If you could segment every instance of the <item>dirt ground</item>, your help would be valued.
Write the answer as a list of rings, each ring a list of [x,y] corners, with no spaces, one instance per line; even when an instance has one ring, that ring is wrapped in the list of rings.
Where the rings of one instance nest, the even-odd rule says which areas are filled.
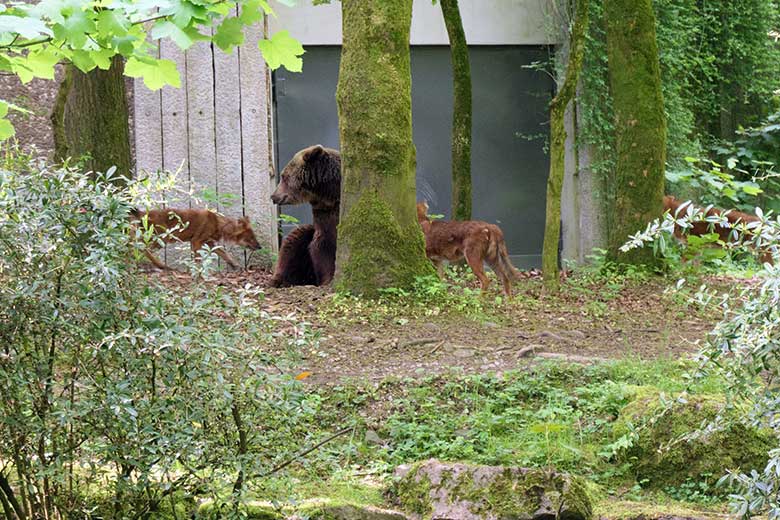
[[[428,316],[421,312],[405,314],[362,311],[351,314],[350,302],[334,305],[336,296],[330,288],[304,287],[277,289],[267,287],[272,273],[262,270],[217,273],[213,282],[219,285],[240,287],[249,282],[265,289],[264,309],[275,315],[289,315],[308,323],[316,341],[306,344],[299,353],[300,372],[310,372],[307,382],[330,384],[351,380],[377,381],[389,377],[415,377],[438,374],[454,369],[467,373],[498,372],[525,367],[542,359],[556,358],[585,363],[629,357],[634,359],[679,358],[694,353],[716,320],[687,306],[683,297],[667,291],[672,281],[660,277],[643,282],[627,284],[609,289],[578,284],[569,285],[557,296],[544,295],[538,273],[531,273],[516,286],[517,296],[511,301],[489,306],[489,315],[474,319],[450,311]],[[186,274],[153,273],[167,283],[190,283]],[[360,313],[373,315],[370,319]]]

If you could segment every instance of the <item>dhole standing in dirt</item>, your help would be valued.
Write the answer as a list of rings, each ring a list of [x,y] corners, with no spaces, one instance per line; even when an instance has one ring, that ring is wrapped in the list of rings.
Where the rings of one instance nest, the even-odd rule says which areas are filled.
[[[255,250],[262,249],[252,229],[248,217],[243,217],[238,219],[226,217],[205,209],[160,209],[158,210],[143,211],[133,210],[132,215],[134,220],[151,229],[156,237],[167,243],[178,241],[190,242],[192,251],[197,252],[204,244],[213,249],[218,241],[235,244]],[[233,268],[239,268],[238,264],[222,248],[216,248],[215,253]],[[155,266],[161,269],[171,268],[154,256],[149,249],[145,249],[145,254]],[[156,240],[148,246],[153,248],[160,247]]]
[[[426,242],[426,255],[434,263],[441,276],[443,268],[443,261],[453,262],[465,259],[480,282],[482,292],[486,290],[490,282],[484,271],[483,263],[487,263],[502,281],[504,294],[511,296],[512,280],[519,277],[517,269],[511,264],[502,231],[498,226],[480,221],[432,221],[427,217],[428,205],[426,201],[417,203],[417,214]]]

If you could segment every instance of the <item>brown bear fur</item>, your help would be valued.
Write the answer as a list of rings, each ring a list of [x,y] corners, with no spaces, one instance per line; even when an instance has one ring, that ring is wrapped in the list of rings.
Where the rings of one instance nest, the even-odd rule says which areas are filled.
[[[299,226],[284,239],[280,251],[275,273],[270,283],[272,287],[282,287],[298,285],[326,285],[332,281],[335,270],[337,228],[339,220],[341,178],[341,160],[338,150],[316,145],[300,150],[282,170],[281,179],[271,198],[276,205],[312,204],[313,224]]]

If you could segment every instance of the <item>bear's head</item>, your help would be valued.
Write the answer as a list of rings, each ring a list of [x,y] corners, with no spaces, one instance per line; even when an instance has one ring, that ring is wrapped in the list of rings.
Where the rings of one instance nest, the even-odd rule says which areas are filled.
[[[326,148],[321,145],[315,145],[298,151],[281,172],[280,181],[275,191],[271,196],[272,201],[278,205],[294,205],[308,203],[317,208],[337,207],[340,201],[341,171],[340,155],[337,150]]]

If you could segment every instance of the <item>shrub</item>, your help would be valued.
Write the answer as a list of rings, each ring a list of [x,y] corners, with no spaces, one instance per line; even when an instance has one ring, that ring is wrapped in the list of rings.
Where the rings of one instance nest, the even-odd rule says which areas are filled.
[[[77,516],[135,517],[174,506],[173,502],[197,494],[238,499],[245,490],[247,480],[266,471],[275,460],[286,455],[298,419],[308,413],[303,393],[284,368],[284,361],[266,353],[275,338],[275,319],[260,309],[261,291],[248,286],[238,291],[212,286],[201,279],[186,290],[170,290],[140,273],[131,258],[143,244],[129,223],[130,194],[149,193],[150,180],[130,181],[123,189],[112,184],[111,174],[90,177],[75,170],[13,160],[0,170],[0,437],[0,506],[7,518],[55,518],[66,514]]]
[[[749,234],[743,236],[744,240],[732,246],[741,249],[756,247],[764,248],[774,253],[775,265],[764,265],[759,284],[745,287],[737,296],[719,295],[703,287],[696,297],[697,303],[722,313],[722,318],[708,337],[699,355],[701,365],[694,377],[717,376],[725,383],[731,410],[747,410],[739,415],[739,421],[752,427],[768,428],[774,431],[773,445],[777,447],[780,434],[780,401],[777,396],[776,382],[780,376],[780,264],[780,218],[770,219],[757,209],[760,222],[739,226],[738,232]],[[780,487],[780,448],[768,451],[768,461],[763,470],[748,473],[728,472],[722,481],[729,481],[737,490],[730,498],[734,512],[744,518],[766,513],[769,519],[780,518],[780,499],[777,492]],[[649,243],[661,244],[676,224],[688,229],[694,220],[724,224],[724,217],[705,217],[698,211],[676,217],[669,215],[648,224],[647,229],[631,237],[625,248],[641,247]],[[733,426],[734,418],[722,413],[715,416],[709,425],[699,431],[699,435],[706,436]]]

